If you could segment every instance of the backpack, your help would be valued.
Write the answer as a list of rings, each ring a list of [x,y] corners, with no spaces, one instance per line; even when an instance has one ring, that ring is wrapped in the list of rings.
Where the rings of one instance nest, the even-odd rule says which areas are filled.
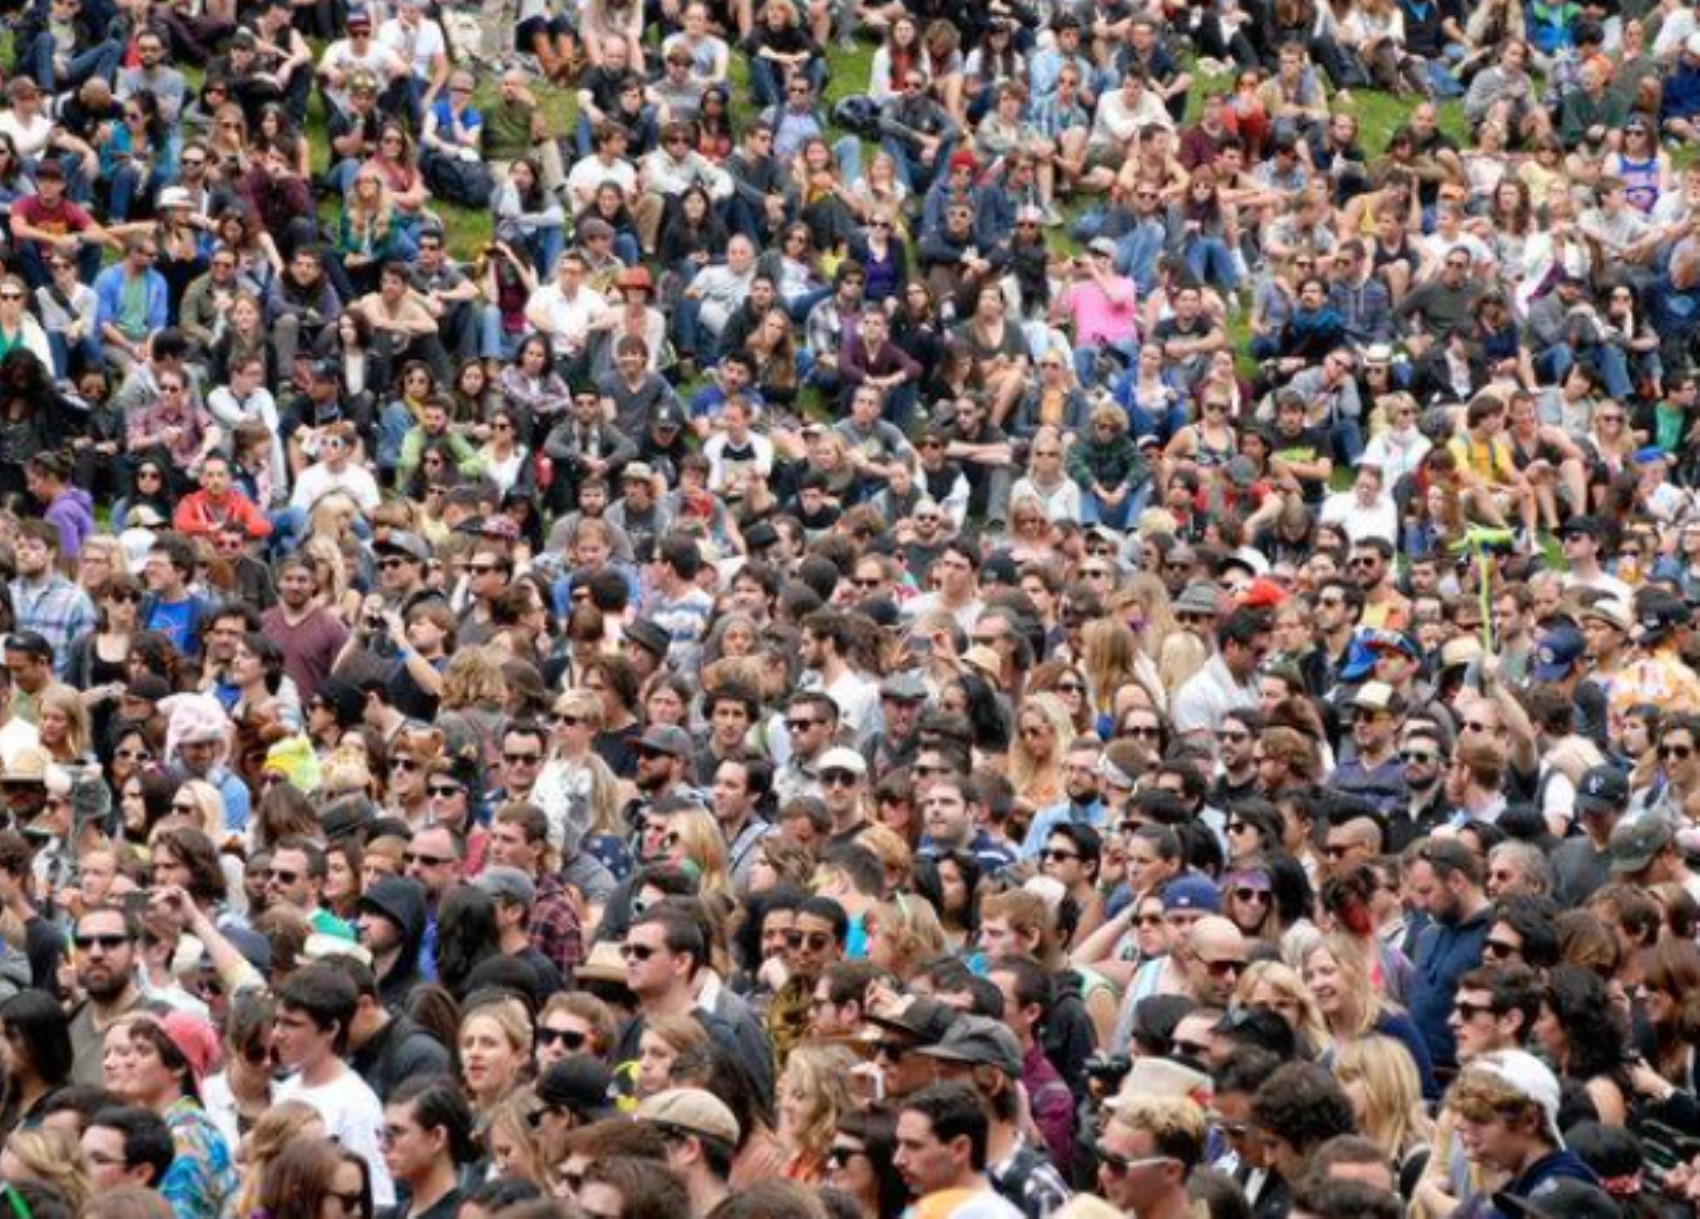
[[[879,138],[879,108],[871,98],[864,95],[847,97],[835,104],[831,112],[831,120],[835,125],[861,138],[873,140]]]

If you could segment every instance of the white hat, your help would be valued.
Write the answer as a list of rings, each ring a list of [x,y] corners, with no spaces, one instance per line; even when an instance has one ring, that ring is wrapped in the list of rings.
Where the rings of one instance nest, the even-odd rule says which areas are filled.
[[[862,754],[852,749],[840,746],[829,749],[820,758],[815,767],[817,775],[833,770],[848,771],[859,777],[867,775],[867,763]]]
[[[1486,1071],[1526,1099],[1540,1106],[1544,1113],[1549,1134],[1556,1144],[1562,1145],[1563,1141],[1558,1122],[1560,1102],[1560,1085],[1557,1077],[1548,1066],[1529,1052],[1520,1050],[1500,1050],[1470,1060],[1465,1069]]]

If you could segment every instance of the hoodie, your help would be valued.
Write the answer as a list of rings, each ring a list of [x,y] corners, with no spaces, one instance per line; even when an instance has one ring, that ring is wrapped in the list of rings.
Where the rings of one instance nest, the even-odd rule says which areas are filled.
[[[43,517],[60,531],[60,552],[65,558],[73,561],[79,558],[83,544],[94,531],[95,523],[91,497],[87,491],[77,487],[66,487],[50,502]]]
[[[361,896],[361,909],[369,909],[395,924],[401,930],[402,942],[395,964],[378,980],[380,997],[385,1007],[393,1013],[399,1013],[409,994],[423,979],[418,966],[420,948],[424,939],[428,917],[424,888],[415,881],[399,877],[381,877]]]
[[[370,1085],[381,1101],[387,1103],[391,1092],[405,1080],[416,1077],[436,1077],[452,1075],[452,1060],[448,1049],[424,1028],[403,1012],[393,1016],[383,1028],[350,1056],[350,1065]]]

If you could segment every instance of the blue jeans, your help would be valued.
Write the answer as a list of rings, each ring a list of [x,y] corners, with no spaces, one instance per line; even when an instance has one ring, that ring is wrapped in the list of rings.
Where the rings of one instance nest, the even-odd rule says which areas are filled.
[[[1143,512],[1152,492],[1152,483],[1148,480],[1133,490],[1115,506],[1106,506],[1090,488],[1082,491],[1081,522],[1086,525],[1103,524],[1114,529],[1124,529]]]
[[[113,80],[123,52],[123,44],[115,40],[102,43],[71,56],[62,77],[55,70],[55,41],[50,31],[43,31],[33,40],[20,60],[20,65],[41,88],[50,94],[66,89],[76,89],[92,77],[99,76],[109,82]]]
[[[932,163],[928,165],[920,163],[918,159],[912,159],[908,148],[900,141],[890,136],[881,140],[881,146],[893,159],[898,177],[913,194],[924,196],[939,173],[947,166],[954,149],[954,141],[948,139],[942,142]]]
[[[408,408],[398,400],[381,408],[376,423],[376,460],[381,471],[392,472],[398,463],[403,441],[415,422]]]
[[[1138,345],[1133,339],[1109,343],[1077,345],[1073,351],[1073,364],[1077,379],[1084,385],[1096,384],[1095,365],[1099,353],[1107,348],[1124,356],[1127,370],[1136,368],[1138,359]]]
[[[1237,287],[1238,273],[1228,246],[1222,238],[1210,236],[1196,236],[1188,242],[1185,252],[1186,262],[1193,277],[1200,282],[1213,284],[1230,293]]]
[[[65,379],[71,375],[73,360],[82,368],[101,368],[102,352],[98,334],[90,334],[74,344],[69,342],[61,332],[49,331],[47,336],[53,360],[53,373],[56,379]]]
[[[1333,445],[1336,459],[1346,466],[1356,466],[1363,456],[1364,446],[1362,431],[1359,420],[1351,418],[1337,418],[1332,427]]]
[[[119,222],[128,221],[133,209],[141,205],[151,207],[153,199],[163,184],[158,174],[150,173],[144,183],[140,172],[131,164],[122,164],[115,169],[110,178],[109,212],[112,219]]]
[[[1127,410],[1132,434],[1136,437],[1154,435],[1165,445],[1190,420],[1184,401],[1178,401],[1167,410],[1156,414],[1136,405],[1128,405]]]
[[[757,106],[761,108],[782,104],[784,100],[783,85],[786,73],[783,68],[773,61],[758,55],[752,55],[749,60],[750,66],[749,77],[752,92]],[[826,65],[824,57],[816,57],[802,70],[814,94],[819,97],[826,78]]]
[[[1134,280],[1141,298],[1150,295],[1157,283],[1159,265],[1165,243],[1164,229],[1160,223],[1146,222],[1138,225],[1119,239],[1115,265],[1118,271]]]

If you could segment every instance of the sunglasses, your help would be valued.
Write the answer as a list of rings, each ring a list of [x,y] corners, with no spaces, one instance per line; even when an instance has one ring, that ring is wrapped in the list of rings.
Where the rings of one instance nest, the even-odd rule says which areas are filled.
[[[440,798],[447,799],[464,793],[464,788],[458,785],[450,784],[442,784],[440,785],[431,785],[428,789],[428,794],[433,798]]]
[[[824,787],[840,787],[853,788],[858,783],[858,776],[847,770],[836,770],[822,771],[820,778]]]
[[[620,951],[623,958],[628,961],[647,961],[656,955],[658,949],[652,946],[639,944],[626,944],[621,947]]]
[[[1040,858],[1047,862],[1066,862],[1079,860],[1082,856],[1077,852],[1053,848],[1047,848],[1040,853]]]
[[[536,1036],[540,1045],[562,1044],[570,1051],[579,1051],[588,1041],[588,1033],[576,1030],[553,1029],[546,1027],[538,1028]]]
[[[430,855],[417,852],[409,851],[402,856],[405,864],[435,867],[456,863],[455,858]]]
[[[275,868],[267,869],[265,874],[268,880],[273,880],[285,885],[293,885],[298,883],[301,874],[294,870]]]
[[[787,947],[794,949],[806,946],[813,951],[823,951],[833,943],[832,936],[824,932],[813,932],[789,931],[784,934]]]
[[[1689,758],[1694,753],[1694,747],[1685,745],[1668,745],[1660,747],[1659,756],[1663,759],[1676,759],[1681,760]]]
[[[131,942],[131,937],[120,932],[110,934],[78,934],[73,937],[73,942],[78,950],[86,952],[96,947],[108,952],[113,951]]]

